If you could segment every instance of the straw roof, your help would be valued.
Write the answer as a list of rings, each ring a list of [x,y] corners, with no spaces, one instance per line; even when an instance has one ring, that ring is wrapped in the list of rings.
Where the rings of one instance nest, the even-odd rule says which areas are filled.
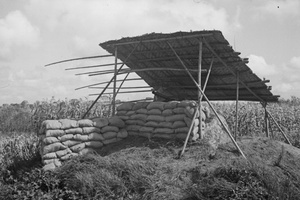
[[[155,33],[146,34],[141,36],[124,38],[117,40],[107,41],[99,45],[110,53],[114,55],[117,46],[117,58],[125,62],[132,72],[136,72],[147,84],[153,88],[155,94],[170,100],[198,99],[198,90],[194,83],[184,69],[180,61],[172,50],[170,46],[173,48],[185,65],[190,71],[195,80],[198,80],[199,43],[203,40],[202,51],[202,61],[201,84],[203,88],[211,64],[213,62],[205,93],[209,100],[236,100],[237,80],[237,73],[240,81],[239,88],[239,100],[272,102],[277,101],[279,96],[275,96],[270,92],[271,87],[266,85],[267,80],[260,79],[247,65],[249,59],[243,59],[239,57],[240,52],[235,52],[224,37],[220,31],[213,30],[213,31],[181,32],[177,32],[169,34]]]

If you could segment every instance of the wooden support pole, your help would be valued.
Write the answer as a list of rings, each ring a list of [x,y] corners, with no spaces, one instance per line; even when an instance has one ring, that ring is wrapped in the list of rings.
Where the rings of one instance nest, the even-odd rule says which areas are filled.
[[[200,87],[199,87],[197,82],[189,71],[188,69],[178,55],[171,45],[171,44],[167,42],[169,46],[172,50],[182,65],[186,70],[191,79],[198,88],[198,89],[201,93],[214,113],[221,124],[230,138],[233,143],[240,153],[245,159],[247,159],[243,152],[238,145],[231,134],[229,130],[222,120],[221,119],[219,115],[212,105],[209,100]]]
[[[236,85],[236,113],[235,122],[236,120],[235,127],[235,140],[237,139],[238,129],[238,111],[239,95],[239,73],[237,70]]]
[[[199,113],[199,133],[200,139],[203,139],[202,126],[202,108],[201,103],[202,97],[201,92],[198,91],[198,103],[199,107],[198,105]],[[199,52],[198,69],[198,85],[201,89],[202,88],[201,83],[201,76],[202,72],[201,74],[202,68],[202,50],[203,52],[202,45],[202,41],[200,41],[199,44]]]
[[[117,75],[118,71],[117,64],[117,58],[118,48],[116,45],[115,50],[115,61],[114,76],[113,92],[112,107],[112,116],[116,115],[115,114],[115,109],[116,93],[117,95],[116,91],[116,87]]]
[[[290,141],[284,132],[276,121],[272,114],[267,110],[266,111],[273,121],[280,131],[288,144],[292,145]]]
[[[265,121],[265,127],[266,137],[269,137],[269,122],[267,108],[266,109],[267,104],[265,102],[264,106],[265,116],[264,115]]]

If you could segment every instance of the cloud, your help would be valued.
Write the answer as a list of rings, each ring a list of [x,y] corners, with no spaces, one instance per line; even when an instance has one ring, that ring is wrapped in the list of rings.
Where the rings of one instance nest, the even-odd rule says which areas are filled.
[[[0,20],[0,58],[7,59],[13,56],[13,52],[15,47],[25,46],[28,47],[33,47],[37,45],[38,44],[39,36],[39,29],[31,24],[25,16],[21,12],[17,10],[17,11],[10,12],[5,18],[1,19]]]
[[[269,77],[278,73],[277,72],[276,66],[268,64],[264,58],[265,57],[254,55],[249,55],[249,62],[248,66],[252,69],[254,73],[258,75],[260,77]]]
[[[300,56],[298,57],[293,57],[290,61],[291,66],[295,68],[300,69]]]

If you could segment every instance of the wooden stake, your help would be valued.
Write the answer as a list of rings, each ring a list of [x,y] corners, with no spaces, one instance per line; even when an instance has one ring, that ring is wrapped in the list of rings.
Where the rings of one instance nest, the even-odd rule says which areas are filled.
[[[199,112],[199,133],[200,139],[203,139],[202,126],[202,104],[201,106],[202,97],[201,92],[198,91],[198,102],[199,108],[198,106]],[[198,85],[201,89],[202,88],[201,85],[201,80],[202,72],[201,74],[202,66],[202,41],[200,41],[199,44],[199,53],[198,70]]]
[[[117,45],[115,48],[115,64],[114,73],[114,77],[113,92],[112,107],[112,116],[116,115],[115,114],[115,109],[116,93],[117,95],[116,91],[116,87],[117,75],[118,71],[117,64],[117,55],[118,51],[117,50]]]
[[[239,95],[239,73],[237,70],[236,85],[236,117],[235,122],[236,120],[235,127],[235,140],[237,139],[238,129],[238,111]]]

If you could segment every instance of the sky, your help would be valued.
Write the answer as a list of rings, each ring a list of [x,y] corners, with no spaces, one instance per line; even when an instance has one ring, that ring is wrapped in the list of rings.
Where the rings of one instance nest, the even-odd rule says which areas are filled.
[[[111,75],[103,76],[100,81],[98,76],[91,77],[84,75],[78,76],[74,75],[83,71],[74,70],[64,70],[68,68],[114,62],[113,58],[84,60],[45,67],[46,64],[71,58],[108,54],[99,45],[99,43],[124,37],[131,37],[153,32],[166,33],[181,31],[220,30],[236,52],[241,52],[241,57],[250,59],[248,65],[258,77],[268,79],[272,88],[272,93],[283,98],[300,97],[300,0],[171,0],[15,0],[0,0],[0,105],[7,103],[21,103],[24,99],[32,103],[38,100],[60,99],[87,98],[91,100],[96,98],[88,94],[99,93],[99,90],[91,89],[74,90],[82,86],[109,80]],[[126,100],[137,99],[143,96],[151,96],[150,92],[144,94],[140,93],[131,95],[124,94],[117,97]],[[141,82],[135,82],[134,85],[146,85]]]

